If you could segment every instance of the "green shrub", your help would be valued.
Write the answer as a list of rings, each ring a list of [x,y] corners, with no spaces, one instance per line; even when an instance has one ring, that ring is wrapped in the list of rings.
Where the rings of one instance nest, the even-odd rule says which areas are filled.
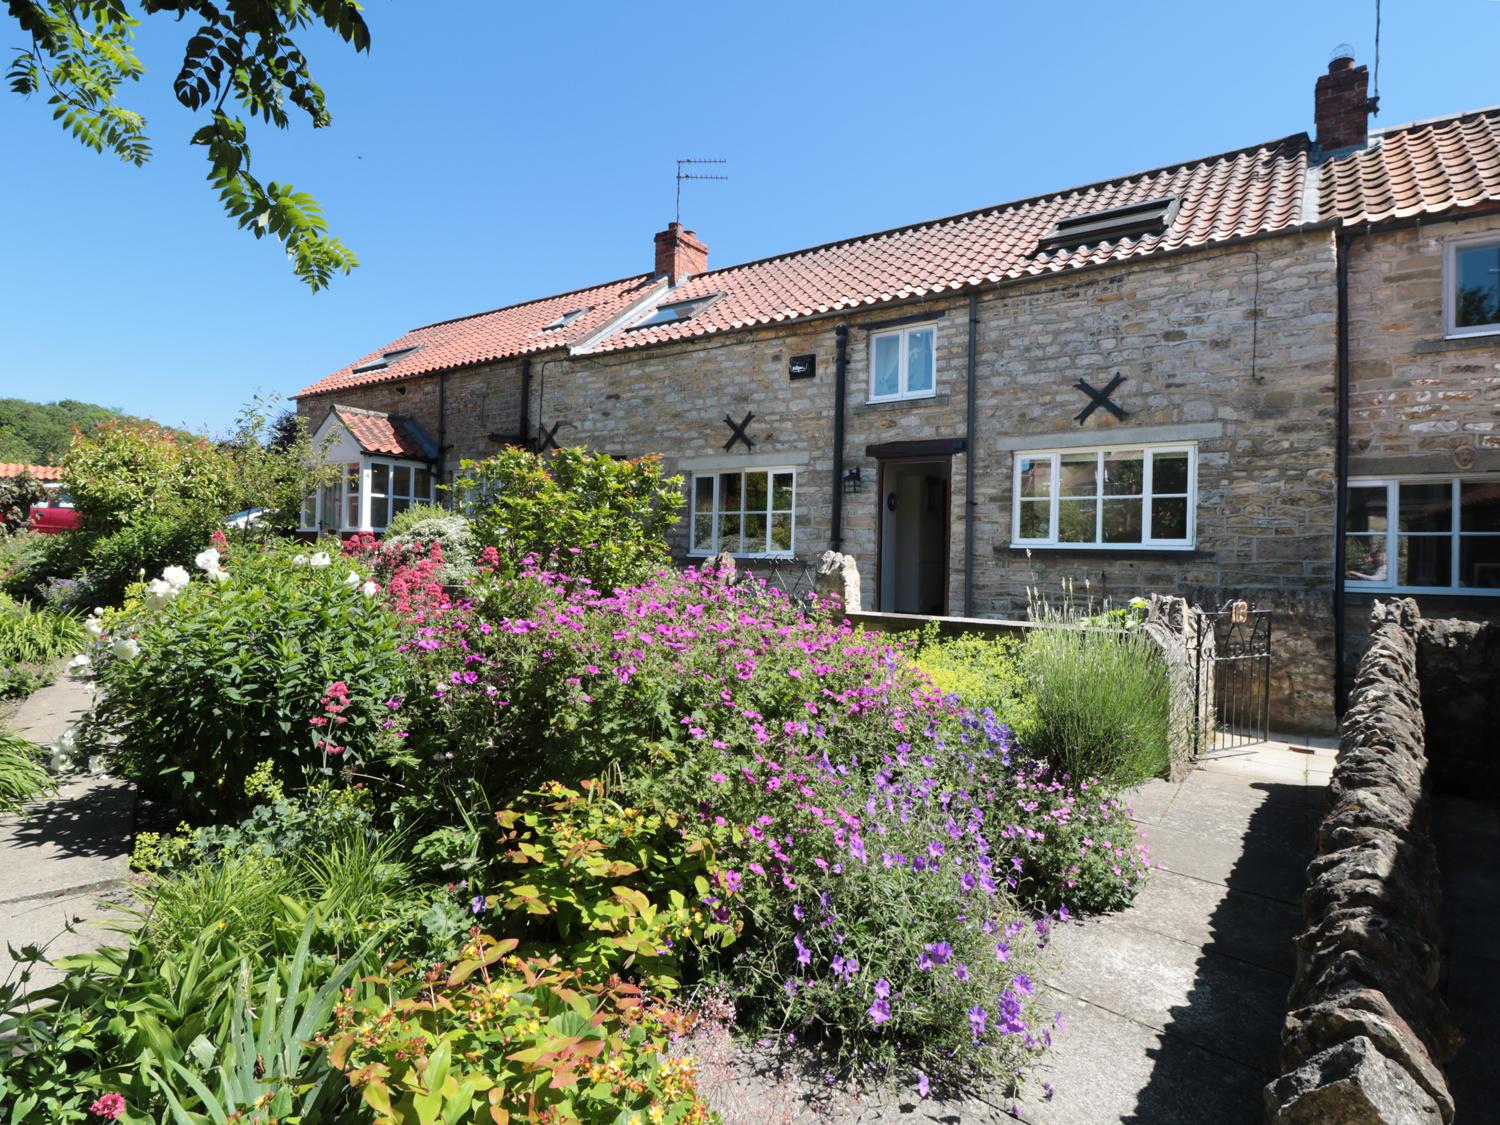
[[[347,561],[322,553],[294,558],[290,548],[272,551],[238,550],[224,558],[220,582],[178,574],[178,585],[155,579],[125,613],[112,617],[94,662],[103,694],[84,733],[109,747],[119,769],[149,797],[166,801],[194,820],[229,819],[247,808],[243,787],[251,772],[267,761],[276,780],[299,787],[308,776],[376,766],[376,759],[396,751],[395,739],[385,734],[386,701],[402,693],[405,682],[398,623],[377,597],[364,593]]]
[[[24,696],[51,681],[59,658],[82,651],[89,638],[81,618],[71,612],[59,612],[15,602],[0,593],[0,699]]]
[[[1024,744],[1029,735],[1034,719],[1034,701],[1020,667],[1019,656],[1022,642],[1019,638],[970,635],[942,639],[935,621],[925,628],[915,663],[931,679],[934,687],[944,695],[956,695],[961,705],[977,713],[990,709],[996,721],[1007,724]]]
[[[1060,626],[1033,629],[1023,648],[1023,666],[1036,705],[1028,749],[1045,757],[1076,778],[1098,778],[1117,785],[1133,785],[1164,772],[1170,764],[1168,675],[1163,656],[1150,639],[1142,633]]]
[[[31,507],[45,501],[47,493],[43,485],[26,471],[17,476],[0,479],[0,536],[26,527],[29,521]]]
[[[433,543],[439,544],[443,561],[442,581],[451,584],[461,584],[473,578],[477,572],[474,562],[479,546],[474,530],[468,519],[459,513],[448,511],[434,505],[418,505],[394,517],[383,542],[389,547],[401,548],[414,547],[430,548]]]
[[[520,958],[513,953],[517,943],[479,937],[444,980],[404,967],[385,980],[386,996],[340,1007],[329,1058],[362,1093],[381,1125],[426,1125],[441,1122],[570,1122],[579,1125],[709,1125],[719,1119],[698,1097],[693,1060],[663,1058],[670,1035],[684,1026],[677,1014],[645,999],[634,985],[593,981],[563,965]]]
[[[725,887],[723,870],[715,861],[716,843],[729,843],[733,830],[697,823],[696,818],[657,808],[624,807],[602,795],[599,782],[584,783],[586,794],[554,782],[524,796],[515,808],[498,812],[500,854],[485,873],[487,895],[475,900],[488,910],[490,932],[520,939],[522,955],[561,956],[564,963],[597,980],[625,971],[659,991],[675,990],[681,982],[685,955],[702,946],[725,948],[737,939],[742,924],[724,905],[738,896]]]
[[[216,513],[179,511],[143,518],[127,526],[100,536],[91,541],[83,575],[87,601],[94,605],[116,605],[122,601],[129,586],[150,575],[156,575],[169,565],[188,567],[197,553],[201,551],[220,522]]]
[[[527,556],[534,556],[550,568],[574,578],[587,578],[601,593],[642,580],[670,561],[665,536],[675,523],[685,502],[681,477],[664,477],[660,458],[618,459],[576,448],[561,449],[547,457],[511,447],[481,462],[462,461],[463,474],[453,485],[459,508],[472,518],[480,544],[497,547],[502,565],[517,568]]]
[[[74,574],[82,565],[86,553],[83,538],[75,534],[45,535],[33,532],[21,532],[0,539],[0,591],[17,598],[38,599],[50,581]]]
[[[39,748],[10,730],[0,727],[0,813],[19,813],[26,803],[48,792],[52,787],[51,778],[40,761]]]

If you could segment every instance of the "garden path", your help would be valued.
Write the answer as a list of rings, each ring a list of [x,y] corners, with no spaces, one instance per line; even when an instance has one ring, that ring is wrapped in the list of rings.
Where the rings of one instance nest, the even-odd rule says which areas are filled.
[[[1294,938],[1301,928],[1300,898],[1334,759],[1333,742],[1266,743],[1203,761],[1180,782],[1151,781],[1128,796],[1158,867],[1132,907],[1118,914],[1074,922],[1054,928],[1052,968],[1044,983],[1064,1021],[1064,1030],[1033,1072],[1027,1098],[1018,1102],[978,1097],[959,1102],[919,1098],[908,1089],[854,1097],[830,1091],[814,1079],[767,1073],[769,1059],[699,1046],[702,1089],[730,1125],[783,1125],[819,1122],[865,1125],[1026,1122],[1030,1125],[1256,1125],[1263,1120],[1262,1088],[1278,1074],[1279,1037],[1295,961]],[[1040,1091],[1044,1079],[1056,1092],[1048,1099]]]
[[[124,782],[100,777],[83,777],[64,783],[53,797],[36,803],[25,818],[0,817],[0,982],[10,974],[13,966],[2,946],[49,945],[49,957],[73,954],[105,945],[110,933],[93,923],[111,916],[107,903],[125,900],[126,865],[134,822],[134,793]],[[50,745],[81,720],[93,704],[92,686],[87,680],[67,676],[31,695],[7,721],[7,725],[38,744]],[[44,968],[33,979],[32,985],[43,984],[58,975]],[[64,932],[67,922],[80,922],[73,932]]]

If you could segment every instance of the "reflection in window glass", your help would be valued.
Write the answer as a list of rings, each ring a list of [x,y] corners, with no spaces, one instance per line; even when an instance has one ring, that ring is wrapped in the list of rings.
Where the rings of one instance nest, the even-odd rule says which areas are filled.
[[[1500,327],[1500,243],[1481,246],[1458,248],[1454,254],[1455,275],[1454,280],[1454,316],[1456,328]]]
[[[795,473],[785,470],[745,470],[694,474],[691,489],[690,530],[691,550],[701,555],[726,551],[737,554],[756,555],[791,552],[794,544]]]
[[[1449,479],[1363,481],[1350,486],[1346,505],[1345,576],[1352,584],[1395,590],[1431,591],[1500,589],[1500,481]],[[1395,527],[1387,517],[1388,512],[1396,512]]]
[[[1015,459],[1014,540],[1019,543],[1114,545],[1124,546],[1187,545],[1192,541],[1193,448],[1133,449],[1065,451],[1045,454],[1018,454]]]

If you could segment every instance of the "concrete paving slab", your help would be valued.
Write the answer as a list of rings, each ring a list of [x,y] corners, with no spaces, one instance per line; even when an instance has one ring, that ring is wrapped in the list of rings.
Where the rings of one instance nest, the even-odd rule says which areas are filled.
[[[1050,1099],[1039,1097],[1034,1089],[1020,1104],[1020,1119],[1030,1125],[1199,1125],[1258,1125],[1263,1119],[1259,1098],[1267,1076],[1224,1055],[1201,1048],[1174,1034],[1151,1028],[1076,998],[1062,998],[1059,1003],[1066,1023],[1051,1052],[1043,1056],[1035,1072],[1036,1079],[1051,1081],[1055,1091]]]
[[[6,725],[29,740],[42,745],[50,745],[84,719],[93,706],[95,692],[91,680],[65,673],[57,681],[34,692],[18,706]]]
[[[1197,767],[1201,772],[1225,774],[1271,783],[1266,788],[1266,798],[1304,807],[1316,802],[1321,809],[1321,797],[1331,778],[1331,770],[1264,764],[1249,758],[1227,757],[1202,760]]]
[[[134,821],[135,794],[132,788],[119,780],[90,778],[64,784],[55,798],[35,803],[22,818],[0,818],[0,903],[52,896],[91,887],[105,887],[125,879]]]
[[[131,924],[130,915],[117,908],[131,904],[130,894],[119,884],[105,890],[61,895],[0,904],[0,930],[6,946],[20,952],[26,945],[36,945],[49,960],[91,951],[105,945],[122,945],[126,939],[112,927]],[[63,975],[46,964],[33,968],[27,989],[45,987]],[[22,972],[22,966],[12,961],[6,948],[0,945],[0,981]]]
[[[1263,845],[1281,846],[1310,852],[1315,840],[1319,814],[1298,804],[1268,800],[1268,790],[1273,786],[1244,778],[1198,772],[1191,776],[1179,797],[1159,823],[1161,827],[1192,830],[1206,839],[1232,843],[1251,841]]]
[[[1125,793],[1125,798],[1133,819],[1147,825],[1158,823],[1177,797],[1181,787],[1181,783],[1155,779]]]
[[[1150,1027],[1175,1033],[1206,1049],[1225,1054],[1270,1076],[1276,1071],[1280,1026],[1290,981],[1287,975],[1224,956],[1198,945],[1135,926],[1127,914],[1118,919],[1057,927],[1053,939],[1058,965],[1043,977],[1048,986]]]
[[[1152,861],[1175,873],[1222,884],[1250,893],[1292,904],[1300,903],[1309,852],[1216,839],[1206,839],[1195,830],[1162,825],[1147,830]]]
[[[1295,967],[1295,949],[1288,937],[1302,929],[1302,910],[1292,904],[1247,893],[1166,870],[1154,870],[1124,918],[1133,926],[1196,944],[1204,948],[1290,977]]]

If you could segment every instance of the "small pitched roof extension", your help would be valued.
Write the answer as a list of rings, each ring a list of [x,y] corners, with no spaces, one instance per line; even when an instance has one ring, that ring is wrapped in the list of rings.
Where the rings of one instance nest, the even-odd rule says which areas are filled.
[[[1374,134],[1370,148],[1313,165],[1314,148],[1305,134],[1121,178],[704,272],[670,292],[671,303],[713,296],[717,299],[690,319],[632,329],[625,314],[636,304],[663,291],[662,280],[643,275],[419,328],[299,392],[303,397],[584,344],[589,352],[610,352],[960,290],[975,285],[1052,274],[1324,222],[1352,225],[1500,202],[1500,113],[1498,108],[1396,127]],[[1179,200],[1169,226],[1160,232],[1050,251],[1039,250],[1044,237],[1059,219],[1169,197]],[[589,310],[562,328],[546,326],[577,307]],[[355,370],[405,348],[416,348],[373,370]]]
[[[332,411],[364,453],[425,461],[435,460],[435,451],[415,422],[405,418],[375,411],[335,404]]]
[[[0,479],[6,479],[18,477],[24,474],[28,474],[40,481],[61,481],[63,477],[63,471],[60,467],[0,462]]]

